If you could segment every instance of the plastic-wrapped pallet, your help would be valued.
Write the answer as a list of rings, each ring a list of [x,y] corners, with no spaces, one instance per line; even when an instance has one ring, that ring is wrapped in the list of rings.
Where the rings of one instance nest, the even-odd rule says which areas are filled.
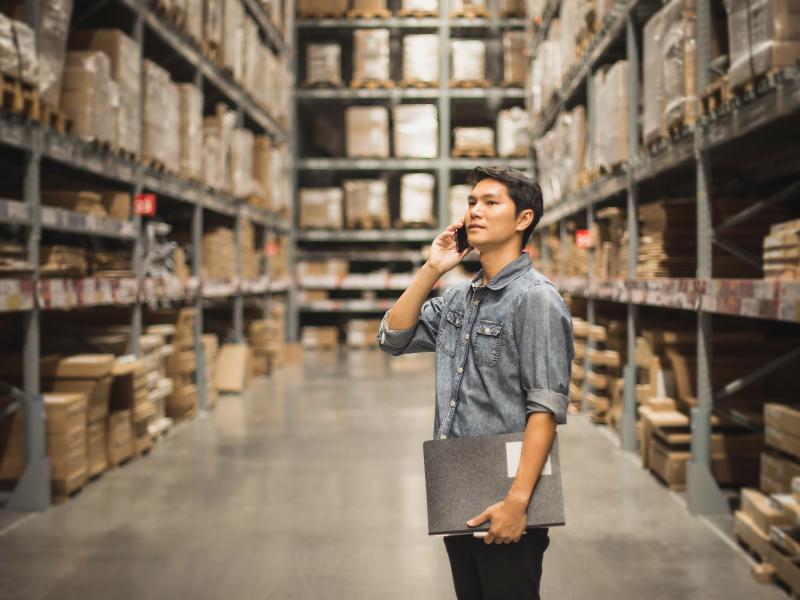
[[[404,83],[439,83],[439,62],[436,58],[439,53],[439,34],[411,34],[403,37],[403,71],[402,78]]]
[[[311,229],[315,228],[330,229],[342,229],[343,197],[343,190],[338,187],[328,187],[326,188],[301,188],[300,193],[300,212],[299,223],[301,229]]]
[[[560,50],[561,30],[561,19],[553,19],[549,29],[547,38],[548,46],[548,55],[546,59],[547,73],[547,77],[545,80],[544,100],[545,104],[549,102],[554,93],[560,89],[562,82],[564,67]]]
[[[433,214],[435,178],[432,174],[424,173],[414,173],[401,176],[401,188],[400,201],[401,221],[405,224],[422,224],[431,225],[437,222]]]
[[[463,219],[468,208],[468,198],[473,188],[468,185],[454,185],[450,187],[449,196],[450,224]]]
[[[171,84],[169,73],[152,61],[145,60],[143,64],[144,86],[143,144],[142,153],[144,159],[148,161],[156,161],[166,164],[168,160],[168,152],[166,138],[171,132],[167,132],[167,87]]]
[[[255,21],[250,16],[245,16],[243,22],[244,25],[242,33],[242,84],[245,90],[252,95],[261,83],[260,77],[263,75],[259,72],[259,49],[261,42],[259,35],[259,28]]]
[[[487,4],[487,0],[449,0],[451,14],[456,15],[470,14],[481,15],[488,13]]]
[[[225,186],[225,174],[223,166],[224,161],[222,151],[222,145],[219,132],[216,128],[210,127],[204,124],[203,129],[203,180],[206,185],[216,190],[224,190]]]
[[[60,107],[60,99],[69,30],[73,7],[73,0],[39,0],[39,24],[37,32],[36,41],[38,48],[39,74],[38,88],[40,92],[42,101],[52,107]]]
[[[643,39],[643,58],[644,62],[643,75],[643,137],[645,144],[651,144],[666,134],[662,119],[664,108],[664,75],[661,51],[664,35],[664,10],[660,10],[645,24]]]
[[[695,39],[696,19],[694,13],[694,0],[672,0],[662,9],[663,17],[663,34],[661,48],[661,55],[663,67],[664,119],[667,128],[680,125],[692,125],[696,117],[696,43]]]
[[[353,106],[347,108],[345,116],[346,126],[346,135],[347,157],[355,157],[385,158],[389,156],[389,120],[387,108],[378,106]]]
[[[264,80],[269,81],[277,81],[278,62],[273,53],[265,47],[260,54],[260,60],[261,64],[260,69]],[[277,85],[261,85],[257,88],[262,91],[260,98],[260,102],[266,109],[270,115],[274,115],[277,106],[276,95]]]
[[[217,227],[203,234],[203,276],[209,280],[228,280],[236,277],[236,243],[234,231],[228,227]]]
[[[203,166],[203,158],[202,154],[203,146],[202,132],[203,124],[203,94],[197,87],[191,84],[179,84],[180,104],[180,159],[181,165],[180,174],[187,179],[199,180],[202,174]]]
[[[420,14],[439,14],[439,0],[402,0],[401,7],[401,12],[409,14],[419,13]]]
[[[119,147],[138,156],[141,149],[141,66],[139,44],[119,30],[111,29],[73,31],[70,35],[70,49],[100,51],[106,54],[110,61],[111,77],[118,85],[120,98],[119,123],[117,138]]]
[[[233,75],[234,80],[241,81],[243,64],[242,49],[244,10],[241,0],[223,0],[224,7],[223,14],[223,33],[221,51],[221,61],[223,66],[228,68]]]
[[[503,52],[504,68],[503,83],[508,86],[520,86],[525,83],[526,73],[528,66],[528,40],[526,32],[522,31],[509,31],[504,33],[503,38]]]
[[[438,121],[436,105],[429,104],[396,105],[393,109],[394,139],[394,157],[427,158],[434,158],[438,156]]]
[[[481,40],[452,40],[451,45],[451,81],[457,84],[470,82],[480,84],[486,81],[486,43]]]
[[[389,29],[359,29],[354,31],[353,78],[353,83],[357,85],[362,82],[369,81],[385,82],[390,80],[390,50],[389,46],[390,34]]]
[[[506,110],[502,110],[498,113],[497,124],[497,144],[499,157],[522,157],[527,156],[528,150],[528,131],[529,121],[528,112],[524,109],[520,107],[513,107]]]
[[[493,156],[495,152],[494,147],[494,133],[493,129],[486,127],[456,127],[453,132],[454,136],[454,155],[462,155],[466,154],[473,155]]]
[[[0,72],[15,78],[29,85],[37,85],[39,78],[39,63],[36,48],[35,32],[23,22],[9,19],[0,13]]]
[[[567,131],[567,153],[566,158],[571,175],[570,174],[571,184],[570,189],[573,190],[577,189],[577,178],[584,166],[585,162],[586,138],[587,134],[586,129],[586,111],[584,106],[577,106],[569,113],[569,117]]]
[[[366,229],[379,228],[387,229],[390,225],[387,184],[385,180],[377,179],[372,180],[366,179],[359,180],[345,180],[343,184],[345,204],[345,214],[346,228],[351,229],[362,228]]]
[[[601,70],[594,74],[591,84],[595,89],[596,106],[603,109],[603,118],[594,120],[595,130],[590,133],[591,146],[587,166],[588,170],[599,169],[609,170],[628,160],[628,61],[618,61],[605,72]]]
[[[253,191],[253,169],[254,135],[249,129],[237,128],[232,132],[230,159],[232,179],[231,186],[231,191],[234,196],[241,198],[248,197]]]
[[[272,145],[269,136],[256,136],[254,141],[253,158],[253,166],[254,192],[259,200],[259,206],[264,209],[269,210],[272,208],[272,192],[271,171]]]
[[[285,214],[289,213],[292,195],[292,183],[290,175],[292,171],[292,164],[291,155],[287,146],[273,148],[270,163],[272,171],[271,181],[273,186],[271,196],[271,200],[272,210]]]
[[[118,95],[116,91],[117,106],[113,105],[115,86],[111,79],[109,58],[104,52],[88,51],[86,52],[69,52],[66,59],[61,98],[61,108],[72,121],[74,134],[114,145],[117,137]]]
[[[800,10],[795,0],[726,0],[730,46],[729,85],[739,87],[771,70],[795,64],[800,53]]]
[[[306,45],[306,75],[305,84],[310,86],[324,84],[339,87],[343,85],[341,70],[341,45],[337,43],[312,43]]]
[[[391,13],[387,9],[387,0],[351,0],[351,8],[348,14],[353,13],[364,15],[368,15],[375,18],[380,18],[382,14]]]
[[[577,39],[576,41],[579,22],[580,0],[563,0],[560,7],[560,28],[558,41],[559,45],[560,61],[560,69],[562,73],[570,68],[576,61]]]

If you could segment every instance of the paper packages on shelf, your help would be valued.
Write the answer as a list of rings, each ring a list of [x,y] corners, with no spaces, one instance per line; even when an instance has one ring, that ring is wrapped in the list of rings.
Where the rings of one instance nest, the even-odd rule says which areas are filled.
[[[180,97],[177,86],[171,82],[169,73],[151,61],[144,60],[144,86],[143,145],[142,154],[145,161],[158,162],[174,172],[180,172],[180,136],[175,134],[175,125],[179,123]]]
[[[523,157],[527,156],[529,143],[528,138],[528,131],[529,121],[528,112],[524,109],[520,107],[513,107],[509,109],[499,111],[497,121],[497,145],[499,157]]]
[[[627,223],[625,210],[618,207],[607,207],[597,211],[596,220],[591,230],[592,247],[595,251],[595,256],[593,277],[604,279],[620,277],[627,277],[628,249]]]
[[[577,34],[580,27],[580,15],[582,0],[563,0],[560,7],[559,17],[560,28],[558,34],[558,49],[561,74],[565,74],[577,60]]]
[[[220,226],[205,232],[203,236],[203,278],[210,280],[230,280],[237,277],[236,268],[236,243],[234,231],[230,228]]]
[[[403,59],[402,78],[404,83],[439,83],[439,62],[437,58],[439,54],[439,34],[410,34],[403,37]]]
[[[183,29],[194,41],[198,43],[202,42],[203,34],[203,0],[186,0],[185,5],[185,15],[183,25]]]
[[[301,229],[341,229],[343,221],[343,190],[339,187],[301,188],[300,193],[300,206],[299,225]]]
[[[42,101],[49,106],[55,108],[59,107],[69,28],[73,9],[73,0],[39,0],[39,24],[37,30],[36,43],[38,47],[39,76],[38,85]]]
[[[389,123],[388,108],[379,106],[351,106],[346,109],[345,117],[346,125],[346,153],[348,157],[389,158]]]
[[[407,104],[393,107],[394,157],[423,158],[434,158],[438,156],[438,118],[436,105],[430,104]]]
[[[44,189],[41,192],[41,201],[43,205],[56,207],[71,211],[103,217],[108,216],[105,208],[103,204],[102,197],[99,193],[88,191],[54,190]]]
[[[383,82],[391,80],[390,67],[390,29],[359,29],[353,32],[354,43],[353,48],[353,80],[354,84],[366,81],[379,81]]]
[[[667,127],[693,124],[696,117],[696,42],[695,38],[696,20],[694,12],[694,0],[671,0],[663,9],[663,34],[661,48],[661,54],[663,67],[664,119]]]
[[[387,10],[387,0],[351,0],[351,5],[350,10],[352,11],[370,14]]]
[[[540,115],[550,102],[554,94],[561,87],[561,73],[560,30],[560,21],[556,18],[552,22],[548,31],[547,37],[540,45],[539,51],[532,61],[530,78],[531,110],[534,116]]]
[[[493,156],[495,152],[495,138],[493,129],[488,127],[456,127],[453,131],[454,141],[453,154],[468,154],[473,153],[488,156]]]
[[[23,22],[13,20],[0,13],[0,73],[1,73],[32,86],[37,85],[39,80],[39,61],[37,53],[35,34],[33,30]]]
[[[358,180],[345,180],[343,184],[345,207],[345,223],[347,229],[389,229],[390,223],[387,183],[381,179],[360,179]]]
[[[255,91],[261,83],[260,78],[263,75],[259,72],[260,66],[259,50],[261,43],[258,24],[249,16],[245,16],[243,20],[242,41],[242,76],[241,83],[245,90],[255,97]]]
[[[244,16],[244,7],[241,0],[223,0],[223,11],[222,42],[220,57],[222,65],[230,71],[235,81],[241,81],[243,65],[242,46]]]
[[[520,86],[524,85],[528,66],[528,40],[526,32],[522,31],[508,31],[503,34],[503,83],[507,86]]]
[[[596,103],[602,113],[601,118],[589,119],[591,127],[588,133],[589,147],[587,151],[586,170],[612,171],[617,165],[628,161],[628,61],[618,61],[606,70],[598,70],[592,78],[589,85],[593,86],[593,92]]]
[[[400,207],[400,218],[403,225],[416,224],[433,225],[437,222],[433,214],[434,202],[435,177],[431,174],[424,173],[412,173],[401,176]]]
[[[204,123],[203,130],[203,155],[202,159],[203,169],[203,180],[206,185],[215,190],[224,190],[226,186],[224,163],[225,162],[222,147],[222,143],[219,131],[215,126],[209,126]]]
[[[734,87],[739,87],[774,69],[794,65],[800,55],[800,10],[795,0],[726,0],[730,46],[729,84]]]
[[[667,135],[665,124],[662,118],[665,104],[664,97],[664,74],[661,53],[661,49],[664,42],[664,18],[665,10],[660,10],[645,25],[643,39],[643,58],[644,62],[643,75],[643,114],[642,118],[643,136],[645,144],[650,144]]]
[[[207,50],[220,50],[222,45],[223,37],[223,0],[203,0],[203,42]]]
[[[472,190],[472,186],[466,185],[454,185],[450,187],[448,198],[449,198],[449,210],[450,220],[448,224],[464,219],[468,206],[468,198]]]
[[[180,173],[182,177],[193,180],[198,180],[202,177],[203,165],[203,94],[197,87],[191,84],[178,84],[180,99]]]
[[[67,52],[61,99],[61,108],[73,122],[73,134],[116,147],[119,110],[119,97],[118,88],[111,78],[109,57],[104,53],[97,51]]]
[[[450,42],[451,48],[451,81],[457,84],[471,82],[482,83],[486,81],[486,43],[481,40],[453,40]]]
[[[764,279],[776,279],[794,281],[800,280],[800,219],[774,224],[770,229],[769,234],[763,239],[763,255]]]
[[[272,191],[273,187],[271,179],[272,142],[268,136],[256,136],[254,140],[253,155],[253,183],[254,189],[253,194],[256,200],[255,205],[263,209],[268,210],[272,209]]]
[[[341,63],[341,43],[312,43],[306,45],[306,72],[305,85],[311,86],[323,84],[338,87],[343,86]]]
[[[344,16],[348,8],[349,0],[299,0],[297,7],[299,16],[319,17],[326,16],[337,17]]]
[[[487,0],[449,0],[451,14],[459,14],[469,13],[474,11],[480,13],[487,12]]]
[[[553,128],[542,137],[534,142],[539,181],[543,192],[545,207],[550,207],[563,200],[566,195],[578,189],[578,176],[584,165],[586,138],[586,117],[584,107],[578,106],[568,113],[562,113],[557,119]]]
[[[256,249],[255,229],[250,220],[246,218],[242,220],[240,240],[239,246],[241,251],[242,265],[242,277],[246,280],[254,280],[258,278],[261,269],[260,260],[261,256]]]
[[[230,150],[231,182],[231,193],[238,198],[245,198],[253,192],[253,162],[255,138],[253,133],[249,129],[237,128],[232,133]]]

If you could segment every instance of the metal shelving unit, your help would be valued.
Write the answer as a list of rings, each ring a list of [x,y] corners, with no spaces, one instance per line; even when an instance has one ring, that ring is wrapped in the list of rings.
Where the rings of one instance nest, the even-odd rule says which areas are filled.
[[[195,248],[201,248],[204,212],[233,219],[237,230],[246,218],[259,227],[262,248],[270,237],[291,233],[290,219],[245,205],[245,200],[160,171],[88,142],[0,113],[0,147],[19,152],[24,164],[22,202],[0,198],[0,223],[22,226],[27,234],[27,260],[31,268],[30,276],[0,279],[0,313],[19,312],[23,320],[23,400],[19,403],[24,414],[26,470],[5,504],[11,509],[42,510],[50,505],[50,471],[45,442],[44,409],[39,383],[40,340],[42,311],[103,306],[128,307],[131,311],[131,352],[138,353],[145,304],[169,301],[191,303],[199,309],[197,331],[202,334],[202,312],[205,298],[233,299],[232,319],[238,339],[242,338],[243,298],[255,297],[263,304],[265,313],[272,293],[284,293],[292,286],[286,281],[270,281],[266,276],[254,281],[237,280],[226,282],[204,281],[194,276],[184,283],[173,279],[144,278],[142,259],[144,236],[143,219],[137,215],[126,221],[89,215],[41,205],[40,192],[45,174],[43,160],[69,169],[75,176],[100,179],[132,196],[145,191],[192,209],[191,230]],[[138,43],[144,60],[145,45],[157,39],[162,64],[182,63],[181,72],[193,72],[192,82],[239,110],[240,123],[269,136],[277,143],[292,144],[292,132],[284,128],[220,67],[207,58],[196,43],[142,0],[110,0],[92,7],[84,6],[89,16],[109,6],[120,10],[120,28]],[[39,270],[39,250],[43,231],[111,238],[130,244],[134,277],[107,279],[94,277],[77,279],[41,278]],[[259,3],[254,0],[241,0],[248,13],[256,20],[265,43],[280,55],[288,57],[292,53],[290,43],[283,39]],[[198,337],[195,348],[198,358],[198,401],[201,409],[205,408],[202,345]],[[36,23],[40,8],[38,0],[26,0],[28,22]],[[195,251],[192,271],[199,273],[203,258]]]
[[[439,157],[432,159],[361,159],[296,157],[295,165],[299,175],[305,178],[316,172],[334,172],[364,176],[387,172],[399,173],[417,171],[433,173],[437,178],[436,215],[438,227],[432,229],[331,231],[295,231],[295,239],[304,249],[297,260],[310,260],[321,255],[321,250],[314,250],[314,244],[327,244],[325,251],[327,257],[344,257],[348,260],[367,262],[390,262],[410,260],[415,264],[422,261],[420,253],[415,250],[416,259],[410,258],[402,251],[378,249],[385,243],[430,243],[449,219],[448,193],[451,183],[478,164],[497,164],[526,170],[530,168],[529,158],[499,158],[467,159],[451,157],[452,101],[477,101],[492,106],[517,102],[522,105],[525,95],[523,87],[450,88],[450,46],[451,36],[497,39],[508,29],[525,29],[529,20],[520,18],[481,18],[475,19],[453,18],[442,14],[434,18],[344,19],[301,19],[296,22],[296,40],[304,33],[314,40],[320,39],[320,31],[326,31],[333,38],[351,35],[352,30],[367,28],[388,28],[400,31],[401,35],[422,30],[439,35],[439,84],[434,88],[352,89],[348,88],[328,89],[296,89],[296,106],[329,106],[336,102],[385,101],[390,106],[405,100],[426,100],[437,105],[439,125]],[[390,300],[335,300],[298,303],[298,313],[336,313],[383,312],[391,305]],[[368,251],[337,253],[333,244],[370,244]],[[400,292],[406,287],[386,285],[380,289]],[[392,63],[396,63],[400,58],[393,45]],[[328,289],[342,289],[336,285]]]
[[[779,82],[717,112],[700,117],[695,128],[649,149],[639,148],[639,83],[640,40],[645,0],[619,0],[582,60],[570,70],[565,80],[532,129],[532,140],[544,134],[553,124],[558,113],[575,98],[577,92],[594,69],[602,63],[605,51],[623,35],[630,69],[628,118],[630,159],[620,170],[569,196],[545,212],[541,227],[558,225],[562,248],[567,244],[566,218],[584,214],[591,227],[595,205],[613,201],[628,208],[629,260],[626,278],[602,280],[591,277],[553,277],[553,281],[563,292],[587,299],[587,319],[590,324],[596,323],[597,301],[621,303],[627,306],[628,363],[625,367],[625,390],[621,437],[622,448],[636,450],[635,347],[640,306],[653,306],[697,314],[697,388],[698,404],[691,412],[691,456],[687,472],[688,509],[695,514],[728,514],[728,505],[710,471],[711,417],[716,399],[727,395],[726,390],[742,387],[786,363],[797,351],[777,358],[768,365],[725,386],[722,391],[711,389],[711,349],[712,315],[727,315],[800,324],[800,285],[796,282],[713,278],[711,261],[713,244],[721,244],[716,233],[728,225],[713,227],[710,206],[713,200],[712,167],[733,144],[740,146],[752,136],[800,114],[800,75],[797,68],[785,71]],[[697,206],[697,277],[686,279],[636,279],[639,233],[637,211],[643,186],[663,182],[664,190],[679,182],[665,179],[677,172],[692,173],[681,179],[695,183]],[[697,0],[697,89],[704,90],[709,82],[710,0]],[[545,38],[547,29],[558,12],[560,1],[550,0],[532,36],[532,55]],[[797,183],[730,219],[740,221],[761,208],[782,201],[797,189]],[[542,243],[544,263],[550,260]],[[589,250],[590,274],[594,251]]]

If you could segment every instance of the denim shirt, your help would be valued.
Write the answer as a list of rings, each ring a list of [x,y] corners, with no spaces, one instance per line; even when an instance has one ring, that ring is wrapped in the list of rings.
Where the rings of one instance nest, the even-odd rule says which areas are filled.
[[[530,413],[550,411],[558,424],[565,424],[571,366],[574,355],[571,316],[561,296],[551,282],[534,269],[527,254],[523,254],[508,265],[488,284],[482,285],[483,271],[470,282],[459,283],[447,289],[443,296],[430,299],[423,305],[417,326],[409,329],[389,331],[386,312],[377,337],[381,349],[392,355],[436,351],[436,402],[434,437],[438,439],[523,432]]]

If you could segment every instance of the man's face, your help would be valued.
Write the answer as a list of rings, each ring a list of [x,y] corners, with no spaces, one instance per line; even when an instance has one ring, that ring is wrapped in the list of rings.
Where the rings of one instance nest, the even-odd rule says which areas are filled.
[[[506,185],[491,179],[484,179],[474,186],[468,200],[468,207],[465,217],[465,226],[467,227],[469,244],[479,250],[505,244],[514,237],[518,230],[518,225],[525,224],[522,230],[530,223],[525,214],[533,211],[523,211],[517,217],[515,203],[508,195]]]

